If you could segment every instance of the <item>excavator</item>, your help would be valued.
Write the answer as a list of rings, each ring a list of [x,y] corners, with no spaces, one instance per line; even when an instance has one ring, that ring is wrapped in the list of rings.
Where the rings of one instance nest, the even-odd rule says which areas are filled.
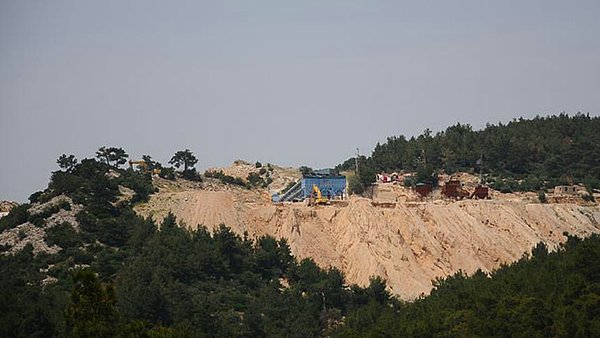
[[[134,165],[139,167],[143,173],[160,174],[161,170],[157,168],[152,170],[152,171],[149,170],[148,165],[145,161],[141,160],[137,160],[137,161],[130,160],[129,162],[130,168],[133,168]]]
[[[312,192],[310,197],[309,204],[310,205],[322,205],[329,204],[329,200],[328,198],[323,196],[318,186],[313,184]]]

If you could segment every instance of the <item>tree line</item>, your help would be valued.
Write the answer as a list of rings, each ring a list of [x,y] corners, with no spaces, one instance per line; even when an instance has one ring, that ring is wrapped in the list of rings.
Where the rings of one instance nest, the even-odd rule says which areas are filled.
[[[363,156],[359,158],[359,176],[363,184],[369,186],[375,179],[375,174],[382,171],[391,172],[396,171],[417,172],[420,181],[435,181],[431,177],[442,171],[449,174],[460,171],[476,173],[483,172],[487,183],[493,188],[504,192],[521,191],[535,191],[560,185],[583,183],[590,189],[600,189],[600,117],[592,117],[579,113],[572,116],[563,113],[558,115],[528,119],[519,118],[507,123],[489,124],[481,130],[474,130],[470,125],[458,123],[434,134],[428,129],[416,137],[395,136],[387,138],[386,142],[377,144],[369,157]],[[341,170],[353,170],[356,159],[352,158],[337,166]]]
[[[247,234],[239,235],[224,225],[211,230],[201,226],[191,231],[171,214],[159,223],[133,213],[133,205],[147,199],[154,189],[149,173],[120,168],[119,160],[102,158],[78,160],[66,155],[58,162],[61,169],[52,174],[48,188],[29,197],[32,204],[48,201],[57,195],[65,195],[84,208],[76,215],[78,227],[65,222],[46,230],[44,241],[62,248],[57,254],[34,253],[31,244],[15,255],[6,254],[8,247],[0,248],[0,335],[8,337],[253,337],[508,336],[599,336],[600,329],[600,237],[594,235],[587,239],[572,238],[551,253],[543,243],[517,262],[488,273],[480,271],[468,276],[461,272],[435,282],[431,294],[412,301],[402,301],[387,292],[385,280],[374,276],[365,287],[348,283],[340,269],[319,267],[312,259],[299,259],[293,256],[286,240],[265,236],[252,239]],[[71,205],[63,203],[32,216],[26,203],[0,220],[0,230],[11,229],[27,221],[42,228],[46,219],[60,210],[69,210]],[[119,186],[129,187],[136,194],[131,200],[122,200]]]

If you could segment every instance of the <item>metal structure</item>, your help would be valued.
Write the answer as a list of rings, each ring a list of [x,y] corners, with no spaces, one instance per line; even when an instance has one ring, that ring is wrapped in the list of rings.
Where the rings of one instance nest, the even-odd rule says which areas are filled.
[[[479,185],[475,187],[475,188],[470,196],[471,199],[475,198],[478,199],[490,199],[489,190],[489,188],[485,186]]]
[[[301,179],[285,193],[277,198],[279,202],[293,201],[303,201],[307,198],[310,198],[314,190],[315,185],[321,193],[324,198],[331,199],[337,197],[341,197],[345,194],[346,186],[346,177],[342,175],[306,175]]]
[[[427,196],[432,192],[433,188],[431,184],[427,183],[419,183],[415,186],[415,190],[420,197],[423,198]]]

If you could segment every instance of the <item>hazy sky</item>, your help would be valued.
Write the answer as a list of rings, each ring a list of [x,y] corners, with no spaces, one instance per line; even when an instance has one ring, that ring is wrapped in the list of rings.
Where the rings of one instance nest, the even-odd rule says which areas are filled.
[[[176,150],[189,148],[199,157],[198,169],[226,165],[239,158],[293,166],[330,167],[346,159],[359,148],[369,155],[375,143],[395,134],[415,135],[427,128],[437,131],[459,121],[480,128],[487,122],[509,121],[513,118],[567,112],[600,113],[600,1],[297,1],[15,1],[0,0],[0,199],[25,201],[31,192],[45,188],[51,171],[57,169],[55,159],[63,153],[89,158],[101,145],[122,146],[135,159],[146,153],[165,163]]]

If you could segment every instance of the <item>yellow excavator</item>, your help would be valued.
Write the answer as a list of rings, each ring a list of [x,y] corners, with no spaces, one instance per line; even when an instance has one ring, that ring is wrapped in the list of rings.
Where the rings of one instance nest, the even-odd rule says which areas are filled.
[[[144,173],[160,174],[161,172],[161,170],[157,168],[158,169],[153,169],[151,172],[148,168],[148,164],[145,161],[141,160],[136,161],[130,160],[129,162],[130,168],[134,168],[132,167],[136,166]]]
[[[329,204],[329,199],[326,197],[322,196],[322,194],[320,190],[317,185],[313,185],[312,193],[310,197],[309,204],[310,205],[320,205]]]

